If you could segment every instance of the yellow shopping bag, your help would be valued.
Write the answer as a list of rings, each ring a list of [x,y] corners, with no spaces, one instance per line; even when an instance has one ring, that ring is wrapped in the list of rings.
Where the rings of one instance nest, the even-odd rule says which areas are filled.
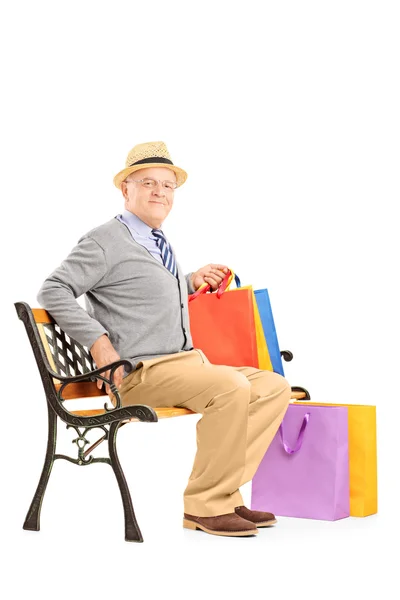
[[[260,316],[258,307],[256,299],[252,285],[247,286],[243,286],[239,288],[235,288],[229,291],[233,292],[238,289],[246,289],[251,290],[253,302],[254,315],[256,338],[258,358],[259,365],[259,369],[273,371],[273,368],[269,353],[267,344],[262,323]]]
[[[346,406],[348,410],[349,456],[350,498],[350,516],[363,517],[377,513],[377,448],[376,425],[376,407],[371,405],[357,405],[302,402],[295,401],[294,403],[310,406]]]

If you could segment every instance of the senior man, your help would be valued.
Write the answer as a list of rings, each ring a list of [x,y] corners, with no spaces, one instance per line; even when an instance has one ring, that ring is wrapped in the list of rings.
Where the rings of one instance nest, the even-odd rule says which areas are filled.
[[[161,227],[172,208],[175,190],[185,182],[188,173],[174,165],[163,141],[138,144],[128,154],[125,168],[115,176],[114,183],[122,192],[125,204],[123,212],[83,235],[67,257],[44,282],[36,298],[67,334],[89,348],[96,365],[100,367],[122,358],[131,359],[135,369],[127,375],[121,366],[115,373],[115,381],[120,393],[123,405],[144,404],[152,407],[183,406],[203,415],[197,423],[197,450],[191,475],[184,493],[184,527],[222,536],[246,536],[258,533],[258,527],[268,527],[277,521],[272,513],[250,510],[244,506],[239,487],[252,479],[286,412],[291,395],[291,388],[285,378],[276,373],[246,366],[236,367],[211,364],[201,349],[193,348],[188,311],[188,294],[193,293],[204,283],[209,283],[215,292],[227,271],[226,265],[210,264],[184,276],[173,250]],[[84,293],[86,311],[75,300]],[[108,384],[105,391],[111,394]]]

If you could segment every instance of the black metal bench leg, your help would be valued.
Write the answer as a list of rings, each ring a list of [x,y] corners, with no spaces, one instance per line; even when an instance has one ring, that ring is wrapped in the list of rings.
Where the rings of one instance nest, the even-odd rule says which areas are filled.
[[[42,502],[50,475],[54,461],[57,433],[57,417],[48,403],[48,424],[49,428],[48,433],[48,440],[45,461],[39,483],[30,507],[26,516],[23,528],[25,530],[40,531],[40,515]]]
[[[115,474],[120,490],[124,509],[125,527],[125,540],[135,542],[143,542],[143,538],[135,517],[134,511],[128,486],[121,466],[117,455],[116,446],[116,440],[118,429],[121,423],[122,422],[114,422],[110,424],[109,437],[109,453],[111,465]]]

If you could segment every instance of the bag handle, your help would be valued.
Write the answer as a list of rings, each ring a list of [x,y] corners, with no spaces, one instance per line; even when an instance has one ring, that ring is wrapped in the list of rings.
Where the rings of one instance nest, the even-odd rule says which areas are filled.
[[[232,270],[228,270],[228,271],[217,290],[217,296],[220,300],[221,295],[227,290],[228,290],[232,282],[233,278],[235,279],[236,287],[241,287],[241,283],[239,278]],[[190,302],[199,296],[206,293],[211,289],[211,285],[204,283],[198,290],[189,296],[189,302]]]
[[[302,445],[304,438],[305,431],[309,421],[310,415],[308,411],[305,415],[303,420],[295,447],[292,449],[287,445],[283,438],[283,423],[280,425],[279,430],[282,444],[285,450],[288,454],[293,454],[299,451]]]

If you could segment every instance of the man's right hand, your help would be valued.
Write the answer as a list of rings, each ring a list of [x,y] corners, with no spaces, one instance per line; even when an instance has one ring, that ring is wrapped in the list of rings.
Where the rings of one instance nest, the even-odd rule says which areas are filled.
[[[104,334],[94,342],[90,349],[90,352],[98,368],[121,359],[120,357],[114,348],[106,334]],[[114,382],[119,390],[124,374],[124,367],[120,366],[114,373]],[[97,380],[97,386],[100,390],[105,382],[101,380]],[[113,396],[113,395],[108,384],[106,384],[106,393]],[[109,379],[110,375],[110,369],[101,375]]]

